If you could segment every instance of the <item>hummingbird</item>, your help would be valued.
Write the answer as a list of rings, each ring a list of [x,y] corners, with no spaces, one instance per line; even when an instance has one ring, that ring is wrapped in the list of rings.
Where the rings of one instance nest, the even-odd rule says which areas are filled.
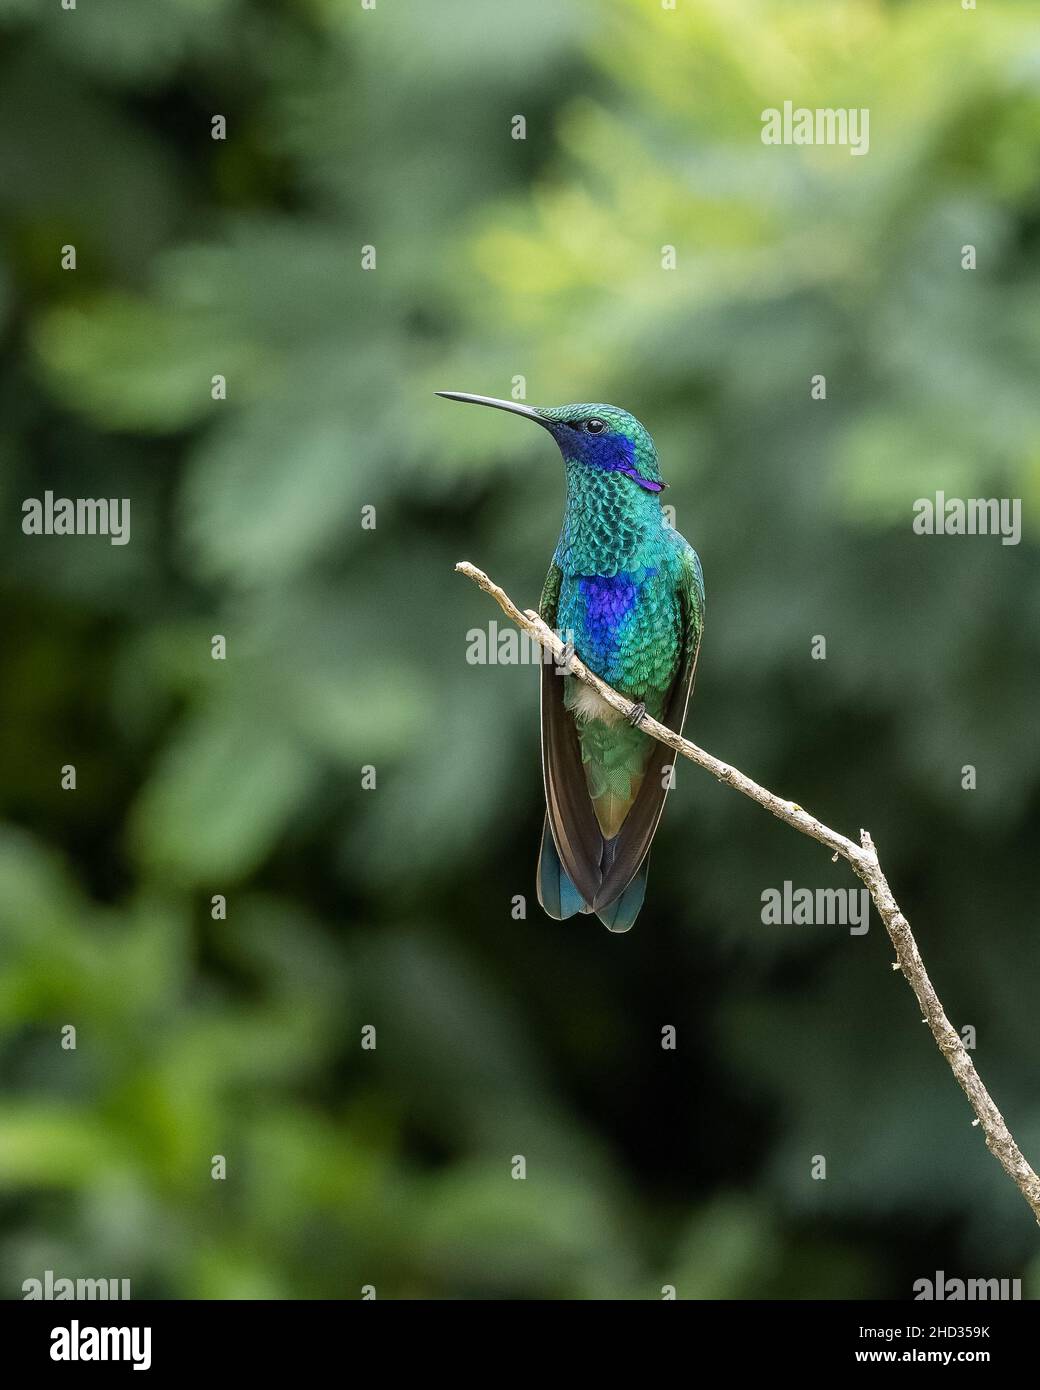
[[[674,753],[638,728],[646,714],[680,734],[690,699],[703,627],[705,602],[702,568],[696,551],[670,524],[659,502],[664,483],[653,441],[645,427],[629,412],[609,404],[575,404],[549,408],[458,392],[437,392],[438,396],[511,412],[537,423],[553,435],[562,456],[567,487],[563,523],[537,608],[541,618],[568,642],[587,667],[636,705],[626,718],[586,685],[554,663],[541,664],[541,743],[546,812],[537,866],[537,898],[548,915],[558,920],[593,912],[612,933],[630,930],[644,902],[650,849],[674,775]]]

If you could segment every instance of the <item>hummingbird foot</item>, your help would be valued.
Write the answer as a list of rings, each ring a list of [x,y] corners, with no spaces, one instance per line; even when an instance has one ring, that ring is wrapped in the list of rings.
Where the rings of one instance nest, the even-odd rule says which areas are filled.
[[[628,723],[633,727],[638,728],[646,714],[646,705],[642,702],[637,702],[626,717]]]

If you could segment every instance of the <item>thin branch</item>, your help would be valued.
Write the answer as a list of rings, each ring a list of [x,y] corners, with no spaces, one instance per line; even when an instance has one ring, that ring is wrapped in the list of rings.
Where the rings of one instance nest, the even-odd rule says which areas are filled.
[[[1040,1178],[1024,1157],[945,1012],[928,975],[907,919],[901,912],[883,872],[870,833],[861,829],[859,845],[831,829],[793,802],[780,798],[740,772],[646,715],[638,726],[646,733],[754,801],[794,829],[814,839],[847,861],[867,888],[895,948],[898,968],[913,990],[938,1047],[972,1106],[988,1147],[1020,1191],[1040,1225]],[[627,717],[635,706],[588,669],[569,646],[533,611],[521,611],[501,588],[477,567],[463,560],[454,567],[490,595],[513,622],[551,652],[561,666],[596,691],[607,703]]]

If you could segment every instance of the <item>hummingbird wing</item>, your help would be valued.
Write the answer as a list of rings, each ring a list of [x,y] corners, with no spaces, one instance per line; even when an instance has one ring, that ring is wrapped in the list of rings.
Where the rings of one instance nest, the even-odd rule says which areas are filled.
[[[617,902],[645,867],[645,860],[662,814],[667,793],[674,780],[675,753],[664,745],[654,742],[640,789],[616,837],[603,843],[602,878],[592,906],[598,912]],[[693,687],[704,617],[704,589],[700,561],[692,547],[686,545],[676,591],[681,629],[679,664],[666,700],[661,722],[677,733],[681,733]],[[625,930],[625,926],[615,925],[612,930]]]
[[[541,728],[542,760],[548,823],[562,869],[587,904],[591,906],[599,893],[602,876],[603,839],[589,795],[575,720],[564,706],[564,673],[552,660],[541,662]],[[549,626],[555,628],[562,575],[560,568],[554,563],[549,569],[539,606],[539,614]],[[554,904],[543,891],[542,879],[544,866],[540,867],[539,898],[548,912]],[[552,911],[555,916],[571,914]]]

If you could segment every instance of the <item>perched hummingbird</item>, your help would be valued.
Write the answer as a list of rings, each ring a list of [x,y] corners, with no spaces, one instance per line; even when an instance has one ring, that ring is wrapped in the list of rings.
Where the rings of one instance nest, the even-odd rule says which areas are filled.
[[[562,528],[540,599],[539,616],[566,639],[589,669],[637,705],[627,720],[589,687],[545,662],[541,669],[541,745],[547,811],[536,876],[539,902],[556,920],[593,911],[612,932],[630,929],[644,901],[650,848],[673,777],[674,754],[636,727],[646,713],[680,733],[692,687],[705,612],[702,568],[695,550],[666,520],[658,497],[665,486],[649,431],[627,411],[603,403],[543,408],[458,392],[438,392],[449,399],[489,406],[526,417],[548,430],[560,448],[566,473],[566,501]]]

